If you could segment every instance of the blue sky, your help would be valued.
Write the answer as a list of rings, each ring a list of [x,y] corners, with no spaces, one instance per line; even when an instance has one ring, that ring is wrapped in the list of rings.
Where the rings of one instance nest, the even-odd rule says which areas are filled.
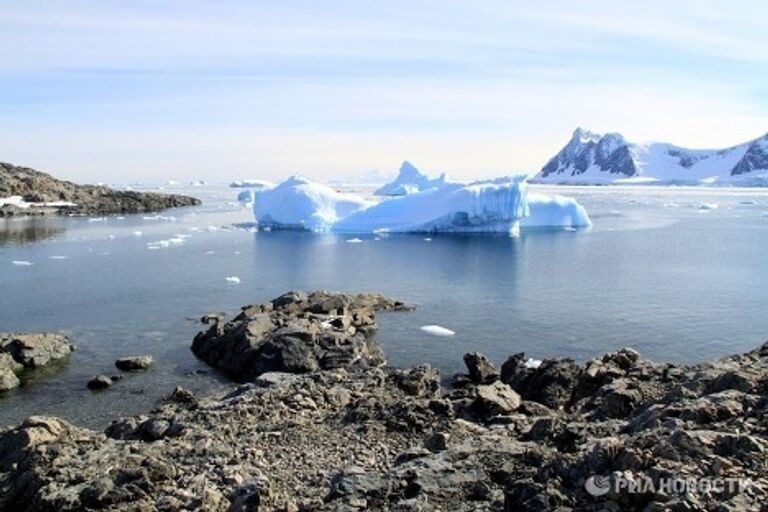
[[[635,140],[664,140],[693,147],[726,147],[768,132],[768,9],[763,2],[747,2],[677,1],[616,2],[602,1],[358,1],[67,1],[3,0],[0,9],[0,160],[38,167],[69,179],[112,182],[187,179],[229,180],[239,177],[279,178],[295,172],[322,179],[360,175],[374,168],[392,173],[404,158],[431,172],[446,171],[459,179],[539,169],[567,140],[576,125],[599,131],[618,131]]]

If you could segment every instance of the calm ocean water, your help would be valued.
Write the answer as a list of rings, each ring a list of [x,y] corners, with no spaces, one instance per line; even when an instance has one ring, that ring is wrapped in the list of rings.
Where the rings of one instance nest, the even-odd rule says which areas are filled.
[[[208,311],[236,312],[241,305],[265,301],[289,289],[376,290],[419,305],[415,312],[382,315],[378,337],[394,366],[428,362],[449,374],[462,369],[461,355],[468,351],[481,351],[499,363],[509,354],[524,351],[533,357],[568,356],[581,360],[627,345],[656,360],[692,362],[750,349],[768,339],[768,258],[768,191],[755,190],[656,188],[559,188],[557,192],[577,197],[591,213],[595,227],[585,231],[524,233],[519,239],[500,236],[415,236],[362,237],[363,243],[345,243],[349,236],[281,232],[255,233],[237,225],[253,221],[249,211],[232,202],[238,190],[221,187],[180,190],[205,199],[204,207],[165,212],[159,216],[0,220],[0,331],[60,331],[69,334],[80,348],[69,361],[33,375],[24,386],[0,398],[0,427],[33,414],[55,414],[87,426],[104,426],[112,417],[143,412],[178,385],[209,393],[222,388],[226,381],[195,359],[188,346],[201,325],[195,320]],[[84,384],[97,373],[117,373],[112,363],[121,355],[153,353],[157,365],[148,373],[129,375],[107,392],[91,393]],[[456,331],[454,338],[432,337],[418,330],[424,324],[438,324]],[[228,276],[239,276],[241,284],[226,282]],[[716,209],[699,209],[703,203],[718,205]]]

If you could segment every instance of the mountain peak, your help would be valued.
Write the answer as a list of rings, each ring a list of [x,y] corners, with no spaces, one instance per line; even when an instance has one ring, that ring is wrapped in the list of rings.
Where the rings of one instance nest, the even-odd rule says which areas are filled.
[[[574,131],[572,136],[572,140],[582,143],[591,142],[589,141],[595,142],[600,141],[601,135],[588,130],[581,127],[577,127]]]

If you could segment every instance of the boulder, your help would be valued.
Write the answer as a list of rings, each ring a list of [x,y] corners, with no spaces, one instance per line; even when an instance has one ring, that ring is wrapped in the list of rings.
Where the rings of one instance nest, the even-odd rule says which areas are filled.
[[[150,355],[140,355],[138,356],[129,356],[120,358],[115,361],[115,365],[119,370],[128,372],[148,370],[154,363],[154,358]]]
[[[114,383],[111,377],[104,375],[98,375],[87,382],[87,388],[93,390],[100,390],[108,388]]]
[[[375,312],[381,310],[397,310],[408,309],[404,304],[377,294],[361,294],[357,295],[319,291],[311,293],[290,291],[265,304],[245,306],[240,314],[228,323],[216,322],[206,331],[198,333],[192,345],[193,352],[210,365],[220,369],[238,381],[252,381],[264,373],[279,372],[295,374],[352,367],[370,367],[384,364],[384,357],[380,347],[370,338],[376,328]]]
[[[465,364],[468,370],[469,376],[472,381],[476,383],[489,383],[498,378],[499,373],[495,366],[490,361],[487,357],[477,352],[465,354],[463,358]]]
[[[499,381],[496,381],[491,384],[477,386],[476,395],[471,407],[474,413],[481,418],[488,419],[494,416],[509,414],[517,410],[522,401],[520,395],[505,384]]]
[[[0,391],[7,391],[14,388],[18,387],[21,383],[15,373],[10,369],[6,367],[0,367]]]
[[[7,353],[19,364],[26,368],[39,368],[69,355],[76,348],[66,336],[54,333],[0,333],[0,353]]]

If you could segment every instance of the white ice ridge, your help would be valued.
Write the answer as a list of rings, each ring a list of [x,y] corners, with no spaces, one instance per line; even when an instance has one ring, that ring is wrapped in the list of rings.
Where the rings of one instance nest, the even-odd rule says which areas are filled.
[[[352,234],[391,232],[412,233],[457,232],[492,233],[516,233],[521,228],[574,228],[590,226],[591,222],[585,209],[572,198],[529,193],[525,177],[519,176],[467,183],[444,183],[440,186],[402,196],[385,198],[379,201],[368,201],[356,195],[340,193],[329,187],[300,177],[294,177],[271,189],[255,192],[253,209],[256,220],[260,226],[272,229],[298,229],[314,231],[330,231]]]

